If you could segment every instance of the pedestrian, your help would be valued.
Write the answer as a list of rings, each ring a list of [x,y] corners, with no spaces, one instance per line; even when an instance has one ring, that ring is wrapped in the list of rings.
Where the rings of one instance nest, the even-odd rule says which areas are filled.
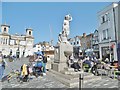
[[[43,75],[43,57],[41,56],[40,55],[33,66],[33,76],[34,74],[37,78],[38,76],[39,75]]]
[[[46,67],[47,59],[47,55],[44,55],[43,58],[43,75],[46,75]]]
[[[5,67],[7,63],[6,62],[3,58],[2,52],[0,50],[0,81],[2,81],[2,78],[4,73]]]
[[[49,55],[47,58],[47,61],[50,61],[51,60]]]
[[[29,74],[29,67],[25,64],[24,63],[21,67],[21,76],[23,81],[27,82]]]
[[[80,71],[80,66],[78,62],[78,59],[74,59],[74,61],[72,65],[71,64],[72,69],[73,67],[75,72]]]
[[[91,72],[95,75],[99,75],[97,68],[97,64],[98,66],[97,62],[94,62],[93,67],[92,65]]]

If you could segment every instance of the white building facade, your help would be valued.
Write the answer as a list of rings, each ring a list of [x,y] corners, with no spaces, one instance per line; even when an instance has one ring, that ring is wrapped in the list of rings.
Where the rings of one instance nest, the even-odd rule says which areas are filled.
[[[33,47],[34,52],[43,51],[43,48],[41,44],[35,44]]]
[[[81,47],[81,41],[80,40],[81,36],[76,36],[73,38],[68,39],[68,41],[69,41],[72,46],[73,44],[73,55],[76,56],[80,56],[82,52]]]
[[[10,26],[6,24],[2,24],[4,25],[1,25],[0,40],[0,51],[2,51],[2,54],[6,56],[10,55],[15,56],[19,55],[17,56],[21,57],[23,56],[25,57],[29,55],[33,55],[33,42],[34,44],[33,30],[30,28],[26,29],[26,35],[19,35],[17,34],[13,35],[9,34],[9,32]]]
[[[98,30],[95,30],[93,34],[92,41],[92,47],[93,51],[97,58],[99,58],[99,34]]]
[[[118,33],[119,31],[120,33],[118,22],[119,18],[118,18],[120,14],[119,11],[120,11],[119,6],[119,4],[117,3],[112,3],[112,4],[103,9],[102,11],[98,12],[98,22],[99,20],[98,24],[99,40],[99,47],[100,59],[110,58],[108,59],[112,62],[113,61],[117,61],[117,44],[119,40],[119,36],[120,37]]]
[[[50,58],[54,59],[52,58],[54,58],[54,46],[49,44],[48,42],[42,42],[35,44],[33,49],[35,54],[35,52],[40,52],[38,51],[42,52]]]

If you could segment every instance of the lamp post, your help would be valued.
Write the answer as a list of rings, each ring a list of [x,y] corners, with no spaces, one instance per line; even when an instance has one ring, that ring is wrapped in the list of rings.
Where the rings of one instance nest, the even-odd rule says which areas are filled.
[[[109,49],[110,59],[110,63],[111,61],[111,36],[109,39]]]
[[[84,76],[83,77],[84,73],[83,66],[83,61],[81,59],[81,72],[79,76],[79,90],[82,90],[83,86],[83,82]]]
[[[17,43],[18,47],[17,52],[17,58],[19,58],[20,51],[19,50],[19,39],[17,37]]]

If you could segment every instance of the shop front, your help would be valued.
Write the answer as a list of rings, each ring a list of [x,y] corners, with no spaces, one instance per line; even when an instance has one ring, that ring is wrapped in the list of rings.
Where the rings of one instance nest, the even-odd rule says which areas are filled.
[[[118,61],[117,58],[117,51],[116,44],[114,43],[110,43],[112,44],[106,43],[108,44],[102,44],[98,45],[100,46],[99,50],[100,54],[100,58],[104,61],[107,57],[108,58],[110,62]]]

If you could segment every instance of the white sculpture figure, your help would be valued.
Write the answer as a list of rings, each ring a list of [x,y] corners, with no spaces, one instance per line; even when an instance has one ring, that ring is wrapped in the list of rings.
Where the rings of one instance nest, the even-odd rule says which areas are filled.
[[[64,32],[66,36],[67,38],[70,32],[70,21],[72,21],[72,18],[70,14],[68,14],[67,16],[66,14],[63,24],[63,29],[62,29]]]
[[[62,43],[60,42],[65,43],[69,43],[67,39],[66,34],[63,30],[62,33],[59,34],[58,39],[58,43]]]
[[[67,14],[69,15],[66,15],[64,20],[62,29],[62,33],[60,32],[58,39],[58,43],[62,43],[61,42],[65,43],[69,43],[67,39],[68,39],[68,36],[70,32],[70,21],[72,21],[72,19],[71,15]]]
[[[60,43],[62,41],[61,36],[62,34],[61,31],[58,37],[58,43]]]

